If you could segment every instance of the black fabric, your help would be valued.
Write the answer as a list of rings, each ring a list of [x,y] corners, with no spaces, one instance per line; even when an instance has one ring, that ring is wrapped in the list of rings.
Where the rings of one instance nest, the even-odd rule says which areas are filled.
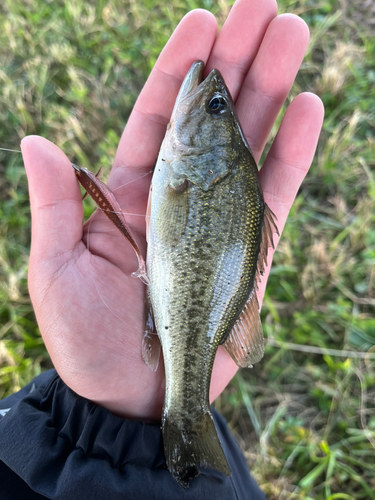
[[[194,479],[186,491],[172,477],[165,466],[160,426],[120,418],[71,391],[59,377],[54,369],[42,374],[22,390],[0,402],[0,500],[39,500],[45,498],[63,500],[122,500],[126,499],[165,500],[186,499],[265,500],[264,496],[249,473],[247,464],[235,440],[229,432],[222,416],[213,410],[216,427],[233,476],[228,477],[216,471],[202,469],[201,475]]]

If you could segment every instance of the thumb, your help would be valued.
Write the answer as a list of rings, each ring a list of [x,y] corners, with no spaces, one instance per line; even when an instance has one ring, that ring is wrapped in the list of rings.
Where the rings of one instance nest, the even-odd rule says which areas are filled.
[[[32,220],[32,234],[31,257],[33,265],[45,265],[53,263],[52,267],[56,270],[71,257],[71,253],[82,238],[83,209],[80,191],[71,163],[67,157],[59,148],[49,141],[39,136],[28,136],[21,141],[21,148],[29,185],[29,190]]]

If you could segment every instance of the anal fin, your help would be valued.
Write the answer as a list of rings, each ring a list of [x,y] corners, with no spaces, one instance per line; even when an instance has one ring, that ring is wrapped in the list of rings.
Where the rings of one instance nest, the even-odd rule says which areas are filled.
[[[262,327],[259,314],[259,307],[257,297],[254,289],[242,312],[224,343],[224,347],[239,367],[251,367],[263,357],[264,353],[264,341]]]

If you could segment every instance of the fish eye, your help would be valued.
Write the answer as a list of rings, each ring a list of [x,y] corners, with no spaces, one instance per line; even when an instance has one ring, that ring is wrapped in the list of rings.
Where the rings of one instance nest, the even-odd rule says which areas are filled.
[[[225,98],[219,95],[215,95],[217,96],[212,97],[208,103],[208,108],[211,113],[215,115],[218,115],[222,113],[226,110],[227,106],[227,102]]]

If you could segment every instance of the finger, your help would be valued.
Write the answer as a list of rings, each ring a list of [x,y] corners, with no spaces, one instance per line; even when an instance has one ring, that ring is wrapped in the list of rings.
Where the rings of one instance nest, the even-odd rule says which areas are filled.
[[[249,69],[255,58],[258,51],[264,35],[270,22],[277,14],[277,4],[275,0],[264,0],[260,3],[259,0],[237,0],[233,6],[218,36],[208,61],[205,73],[207,75],[212,69],[216,68],[220,70],[231,93],[233,100],[236,100],[242,84]]]
[[[236,364],[227,352],[223,346],[219,346],[215,357],[212,374],[211,381],[209,397],[210,403],[211,403],[218,397],[234,376],[238,370],[238,366]]]
[[[67,256],[75,247],[82,237],[82,229],[83,209],[80,190],[70,161],[58,147],[44,138],[36,136],[28,136],[21,141],[21,148],[28,179],[32,220],[32,243],[31,256],[38,261],[46,262],[57,256]]]
[[[186,15],[178,26],[160,55],[136,103],[123,134],[119,145],[114,164],[114,170],[122,167],[136,169],[134,175],[139,175],[139,168],[143,167],[150,168],[156,159],[174,104],[178,91],[185,76],[192,63],[198,59],[207,60],[216,37],[217,29],[216,20],[212,14],[203,10],[195,10]]]
[[[312,162],[316,148],[324,116],[324,108],[322,102],[316,95],[309,93],[303,93],[296,97],[287,110],[277,135],[264,164],[260,171],[260,178],[266,203],[277,216],[277,225],[280,235],[283,229],[291,207],[294,201],[300,186]],[[267,270],[259,287],[258,297],[262,299],[267,280],[273,253],[272,249],[269,249],[267,258],[268,264]],[[274,241],[277,246],[279,238],[274,234]]]
[[[305,22],[299,17],[289,14],[283,14],[272,20],[267,30],[258,53],[246,78],[236,104],[239,119],[246,137],[256,161],[258,161],[274,122],[289,92],[302,61],[309,42],[309,30]]]

